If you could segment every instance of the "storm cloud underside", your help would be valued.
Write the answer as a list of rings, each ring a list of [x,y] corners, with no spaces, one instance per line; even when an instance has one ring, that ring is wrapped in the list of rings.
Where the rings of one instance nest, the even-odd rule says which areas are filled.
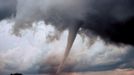
[[[126,34],[132,32],[133,16],[134,9],[133,2],[134,4],[133,0],[127,0],[129,1],[123,0],[117,0],[119,1],[113,0],[103,0],[99,1],[95,0],[67,0],[69,1],[59,0],[54,1],[52,0],[42,0],[38,1],[34,0],[15,0],[11,1],[7,0],[1,0],[0,12],[1,20],[5,18],[12,17],[10,16],[16,15],[16,23],[14,27],[14,33],[17,34],[19,33],[19,30],[31,27],[33,27],[29,24],[35,21],[42,20],[43,20],[47,23],[45,24],[50,24],[54,25],[57,29],[61,31],[65,29],[67,29],[74,25],[78,26],[79,22],[81,24],[80,28],[90,30],[96,34],[100,35],[101,36],[106,40],[111,40],[115,42],[121,43],[122,42],[128,44],[133,44],[133,41],[131,40],[133,37],[132,35]],[[121,39],[120,39],[123,35],[127,35],[129,37],[124,37]],[[29,25],[25,24],[28,23]]]

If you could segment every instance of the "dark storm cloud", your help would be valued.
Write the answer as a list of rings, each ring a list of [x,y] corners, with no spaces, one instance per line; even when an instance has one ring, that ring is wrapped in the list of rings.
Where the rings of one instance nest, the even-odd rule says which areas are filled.
[[[15,16],[16,12],[16,4],[17,4],[16,0],[0,0],[0,20],[7,18],[9,18]]]
[[[78,28],[82,28],[85,30],[90,30],[96,34],[101,36],[102,37],[107,41],[112,41],[117,43],[134,44],[134,41],[132,40],[134,37],[131,33],[134,27],[133,28],[134,14],[134,4],[133,6],[134,1],[132,0],[117,0],[100,0],[102,1],[94,0],[67,0],[69,1],[62,0],[58,0],[54,1],[50,0],[42,0],[38,1],[32,0],[18,0],[17,14],[16,19],[16,23],[14,27],[14,33],[18,35],[18,34],[20,30],[32,27],[32,25],[30,25],[33,21],[42,20],[44,20],[46,24],[51,24],[55,26],[58,30],[62,31],[66,29],[75,28],[80,27]]]
[[[113,41],[117,43],[122,43],[120,42],[128,44],[134,44],[134,41],[132,41],[134,37],[132,34],[129,33],[133,32],[134,13],[134,4],[133,6],[134,1],[132,0],[127,0],[129,1],[123,0],[106,0],[100,1],[94,0],[92,4],[92,6],[96,11],[95,15],[94,13],[92,14],[88,13],[86,17],[87,17],[85,21],[84,22],[85,25],[83,25],[85,29],[90,29],[97,34],[98,34],[102,37],[105,38],[106,42],[108,40]]]
[[[17,1],[15,0],[0,0],[0,20],[11,17],[16,15],[16,10],[17,8],[16,24],[14,27],[14,32],[15,34],[19,33],[19,30],[24,29],[31,27],[33,27],[30,25],[33,21],[40,20],[44,20],[47,24],[51,24],[55,26],[57,29],[61,31],[65,29],[72,28],[72,26],[77,27],[79,26],[84,29],[90,30],[96,34],[99,35],[105,39],[106,41],[109,40],[119,43],[134,44],[134,41],[132,40],[134,37],[131,33],[133,29],[134,13],[134,4],[133,6],[134,1],[132,0],[107,0],[100,0],[102,1],[94,0],[70,0],[66,1],[62,0],[53,1],[49,0],[43,0],[39,1],[31,0],[18,0],[18,6],[15,5],[17,5]],[[28,23],[29,25],[25,24],[23,23]]]

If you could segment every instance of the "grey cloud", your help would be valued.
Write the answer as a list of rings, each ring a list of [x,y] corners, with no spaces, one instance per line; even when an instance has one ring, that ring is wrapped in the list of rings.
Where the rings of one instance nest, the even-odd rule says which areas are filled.
[[[123,0],[100,0],[102,1],[94,0],[67,0],[69,1],[62,0],[58,0],[54,1],[50,0],[42,0],[38,1],[34,0],[18,0],[17,12],[16,19],[16,23],[14,27],[14,33],[17,34],[18,34],[20,30],[25,29],[32,27],[32,25],[30,25],[33,21],[42,20],[46,21],[45,22],[45,23],[54,25],[57,29],[62,31],[63,30],[73,28],[72,26],[76,27],[76,29],[79,25],[81,28],[93,31],[94,33],[100,35],[107,41],[111,40],[117,43],[120,43],[133,44],[132,37],[133,37],[130,33],[133,27],[131,24],[133,24],[133,19],[134,13],[133,15],[134,10],[133,5],[134,1],[132,0],[127,0],[129,1]],[[124,34],[129,37],[124,37],[123,38]],[[126,27],[129,30],[125,30]]]
[[[33,21],[43,20],[46,22],[45,23],[54,25],[58,30],[63,31],[63,30],[72,28],[72,26],[76,27],[79,26],[85,30],[89,30],[102,37],[107,41],[111,40],[117,43],[120,43],[133,44],[132,38],[134,37],[129,33],[130,33],[133,27],[131,24],[133,24],[133,19],[134,13],[133,15],[134,10],[133,5],[134,1],[132,0],[127,1],[125,0],[117,0],[119,1],[113,0],[103,0],[99,1],[95,0],[70,0],[66,1],[62,0],[58,0],[54,1],[50,0],[42,0],[38,1],[34,0],[9,0],[0,0],[0,17],[1,21],[2,19],[10,17],[12,15],[16,15],[16,23],[14,27],[13,26],[15,35],[19,35],[19,31],[25,29],[30,28],[32,27],[31,23],[35,22]],[[123,38],[124,34],[129,37],[124,37]],[[129,30],[124,30],[127,28]]]
[[[15,17],[16,13],[16,9],[17,1],[15,0],[0,0],[0,20],[1,20],[6,18]]]

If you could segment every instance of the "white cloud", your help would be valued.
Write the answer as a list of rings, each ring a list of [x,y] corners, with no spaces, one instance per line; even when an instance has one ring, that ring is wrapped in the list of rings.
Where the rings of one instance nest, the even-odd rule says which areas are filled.
[[[58,40],[55,39],[55,40],[51,42],[47,42],[49,38],[45,38],[51,33],[55,33],[55,29],[52,26],[48,25],[44,25],[44,22],[41,21],[32,25],[37,24],[39,25],[31,30],[34,30],[32,31],[28,30],[23,32],[23,33],[22,37],[17,37],[13,35],[10,34],[11,26],[15,22],[10,22],[10,23],[6,20],[0,22],[0,53],[0,59],[1,57],[2,61],[0,61],[0,68],[1,72],[3,70],[10,72],[15,71],[24,71],[28,70],[33,67],[36,66],[40,67],[41,65],[50,64],[50,65],[53,64],[59,63],[62,58],[67,41],[67,39],[68,31],[64,31],[61,35],[60,39]],[[67,64],[75,64],[74,67],[75,65],[74,69],[80,68],[80,67],[84,69],[85,68],[92,66],[100,65],[104,64],[108,64],[117,63],[121,60],[123,60],[122,57],[123,54],[124,56],[127,52],[128,47],[123,48],[112,45],[105,45],[105,44],[99,37],[96,41],[91,47],[87,47],[87,41],[84,41],[83,43],[83,38],[79,35],[77,35],[77,37],[72,48],[72,50],[67,61]]]

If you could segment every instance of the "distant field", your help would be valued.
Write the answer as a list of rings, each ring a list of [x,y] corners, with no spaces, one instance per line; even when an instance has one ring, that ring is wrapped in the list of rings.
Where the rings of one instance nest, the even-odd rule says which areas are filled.
[[[134,75],[134,70],[115,70],[117,71],[112,71],[98,72],[77,72],[65,73],[57,74],[60,75]],[[54,74],[23,74],[26,75],[56,75]]]

